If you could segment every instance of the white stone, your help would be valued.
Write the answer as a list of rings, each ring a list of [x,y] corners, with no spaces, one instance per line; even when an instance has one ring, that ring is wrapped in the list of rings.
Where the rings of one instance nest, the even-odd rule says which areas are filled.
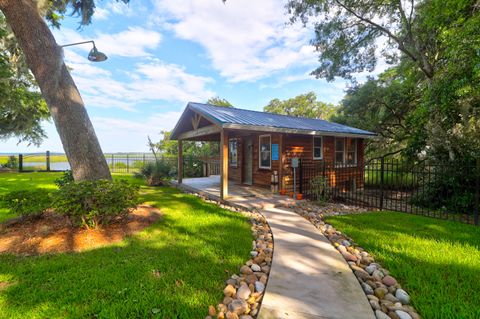
[[[376,319],[391,319],[390,317],[380,310],[375,310],[375,313]]]
[[[409,304],[410,300],[410,297],[407,292],[402,289],[398,288],[395,293],[395,297],[403,304]]]
[[[261,267],[260,266],[256,264],[252,264],[251,267],[251,268],[254,272],[258,272],[261,271]]]
[[[366,270],[368,274],[369,272],[369,275],[372,275],[375,270],[377,270],[377,267],[374,265],[372,264],[368,266],[365,268],[365,272]]]
[[[251,293],[251,292],[249,288],[246,284],[242,284],[238,290],[237,290],[236,294],[237,298],[245,300],[246,298],[247,300]]]
[[[398,316],[401,319],[412,319],[412,318],[407,312],[400,310],[396,310],[395,312]]]
[[[260,292],[258,293],[262,293],[265,289],[265,285],[262,282],[258,281],[256,281],[254,285],[255,287],[255,291]]]

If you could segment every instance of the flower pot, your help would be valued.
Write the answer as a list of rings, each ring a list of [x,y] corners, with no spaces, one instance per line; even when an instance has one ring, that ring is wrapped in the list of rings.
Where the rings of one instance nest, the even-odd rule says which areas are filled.
[[[288,196],[293,198],[294,193],[293,192],[289,192],[288,195]]]
[[[280,189],[279,192],[280,195],[286,195],[286,193],[287,193],[285,189]]]
[[[296,197],[297,200],[302,200],[303,199],[303,195],[301,194],[297,194]]]

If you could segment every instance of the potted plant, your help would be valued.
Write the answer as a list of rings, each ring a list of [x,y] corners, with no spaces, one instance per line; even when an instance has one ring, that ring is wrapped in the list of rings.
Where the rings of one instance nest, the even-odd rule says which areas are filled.
[[[302,200],[303,199],[303,195],[299,193],[296,195],[296,199],[298,200]]]

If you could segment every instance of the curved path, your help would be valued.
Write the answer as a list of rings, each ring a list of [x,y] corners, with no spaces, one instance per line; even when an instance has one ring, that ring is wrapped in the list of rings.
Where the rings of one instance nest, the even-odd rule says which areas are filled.
[[[292,211],[282,208],[268,208],[261,210],[270,225],[274,240],[274,252],[271,270],[266,290],[258,317],[260,319],[308,318],[363,319],[374,319],[375,315],[359,283],[346,262],[341,255],[330,243],[327,238],[316,229],[311,223]]]
[[[258,317],[260,319],[375,319],[374,313],[357,279],[344,259],[323,234],[308,221],[294,212],[284,208],[274,208],[284,204],[293,203],[291,199],[257,191],[253,193],[254,197],[245,196],[245,187],[238,196],[229,197],[225,202],[229,205],[249,209],[258,209],[266,218],[272,230],[274,242],[273,258],[268,282]],[[219,201],[217,179],[206,178],[192,180],[189,185],[182,185],[179,187],[196,192]]]

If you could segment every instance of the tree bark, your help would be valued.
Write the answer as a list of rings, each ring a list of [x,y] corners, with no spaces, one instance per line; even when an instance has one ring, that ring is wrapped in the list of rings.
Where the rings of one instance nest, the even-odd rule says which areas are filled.
[[[45,21],[41,16],[38,10],[36,1],[30,0],[0,0],[0,9],[4,15],[26,57],[26,61],[35,78],[46,101],[62,143],[76,181],[86,180],[111,179],[110,171],[79,92],[64,62],[62,48],[58,46],[50,30]]]

